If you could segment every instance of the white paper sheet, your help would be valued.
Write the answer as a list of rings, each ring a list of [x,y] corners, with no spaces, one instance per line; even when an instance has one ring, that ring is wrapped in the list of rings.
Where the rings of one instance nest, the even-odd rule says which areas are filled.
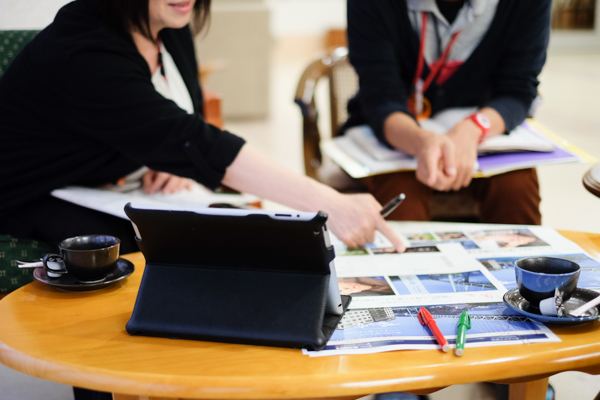
[[[147,194],[141,189],[137,189],[127,192],[123,192],[74,186],[58,189],[51,192],[53,196],[76,204],[122,218],[128,219],[124,211],[124,207],[129,201],[138,205],[158,206],[203,207],[216,203],[228,203],[234,205],[243,205],[260,201],[256,196],[244,194],[223,194],[215,193],[196,183],[191,190],[184,190],[178,193],[166,195],[161,193]]]
[[[467,331],[467,347],[474,347],[560,341],[545,325],[528,319],[505,305],[502,300],[503,293],[517,286],[514,280],[514,262],[519,258],[533,256],[552,256],[571,259],[580,264],[581,270],[579,286],[600,291],[600,262],[552,228],[537,226],[445,223],[390,222],[391,227],[398,233],[408,248],[408,253],[397,254],[384,236],[378,235],[376,241],[364,249],[349,249],[336,238],[332,239],[337,255],[335,262],[339,281],[354,277],[358,283],[349,309],[324,350],[317,352],[303,350],[304,355],[316,356],[369,353],[408,349],[440,349],[428,330],[420,325],[417,318],[418,309],[423,305],[432,313],[440,329],[453,348],[455,343],[458,318],[464,309],[471,315],[472,328]],[[362,283],[366,286],[360,286],[360,277],[371,279]]]

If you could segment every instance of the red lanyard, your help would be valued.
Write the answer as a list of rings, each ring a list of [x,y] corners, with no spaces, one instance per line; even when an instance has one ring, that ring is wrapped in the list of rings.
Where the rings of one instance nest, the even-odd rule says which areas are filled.
[[[437,61],[431,64],[432,66],[430,73],[420,89],[421,94],[425,92],[442,67],[446,62],[446,60],[461,31],[457,31],[452,36],[447,46]],[[422,22],[419,55],[416,73],[415,72],[414,83],[415,87],[419,87],[418,83],[421,78],[424,64],[424,53],[426,38],[427,25],[428,17],[428,13],[424,12],[422,15]]]

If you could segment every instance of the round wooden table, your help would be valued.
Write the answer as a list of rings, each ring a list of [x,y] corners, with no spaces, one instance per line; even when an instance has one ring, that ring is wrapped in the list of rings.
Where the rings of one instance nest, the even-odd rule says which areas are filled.
[[[467,349],[463,358],[436,350],[420,351],[397,351],[366,355],[353,355],[312,358],[302,355],[300,350],[133,336],[126,334],[125,325],[132,311],[143,270],[144,261],[140,252],[124,257],[136,263],[136,272],[128,278],[104,289],[88,292],[62,292],[40,282],[34,282],[12,293],[0,301],[0,362],[16,370],[41,378],[70,385],[115,393],[115,399],[163,398],[232,399],[296,399],[317,398],[354,399],[368,394],[395,391],[429,393],[450,385],[486,381],[511,383],[511,399],[544,399],[549,376],[564,371],[579,371],[600,374],[600,320],[569,327],[551,327],[563,342]],[[561,232],[595,256],[600,253],[600,235],[575,232]]]

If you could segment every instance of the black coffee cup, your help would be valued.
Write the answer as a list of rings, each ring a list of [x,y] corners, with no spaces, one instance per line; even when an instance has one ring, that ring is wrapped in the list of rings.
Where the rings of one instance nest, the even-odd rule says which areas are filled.
[[[42,261],[49,277],[56,278],[60,277],[64,273],[71,275],[83,283],[93,283],[102,282],[106,277],[115,267],[119,257],[120,241],[117,237],[106,235],[84,235],[65,239],[59,244],[60,254],[47,254]],[[60,263],[61,259],[65,268],[60,268]]]

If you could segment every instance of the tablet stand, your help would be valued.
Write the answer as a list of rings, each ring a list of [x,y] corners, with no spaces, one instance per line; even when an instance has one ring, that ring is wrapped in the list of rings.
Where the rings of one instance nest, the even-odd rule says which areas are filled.
[[[324,239],[326,214],[318,213],[311,221],[288,221],[276,220],[264,215],[232,216],[199,214],[194,212],[135,209],[128,204],[124,209],[141,234],[138,244],[146,259],[146,265],[133,313],[126,327],[129,334],[164,337],[322,350],[343,315],[324,314],[330,275],[329,265],[335,256],[332,246],[328,247]],[[345,311],[350,301],[350,296],[342,296]]]

